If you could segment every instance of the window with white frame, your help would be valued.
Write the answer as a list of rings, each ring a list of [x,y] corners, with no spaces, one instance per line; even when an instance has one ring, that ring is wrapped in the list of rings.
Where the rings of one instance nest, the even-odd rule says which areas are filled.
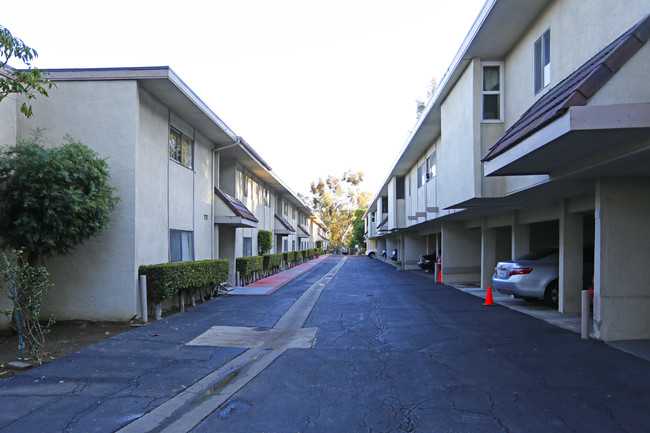
[[[425,174],[425,163],[423,163],[418,166],[417,171],[417,187],[419,188],[424,184]]]
[[[243,237],[243,257],[251,257],[252,255],[252,238],[250,237]]]
[[[253,188],[253,183],[252,179],[247,176],[242,174],[242,186],[243,196],[247,197],[252,194]]]
[[[427,181],[431,179],[436,176],[436,161],[435,150],[426,160],[426,172],[425,176],[426,180]]]
[[[534,43],[534,80],[535,94],[538,93],[550,84],[551,67],[550,62],[550,28]]]
[[[283,239],[283,252],[288,252],[288,239],[284,238],[286,239]]]
[[[485,122],[503,122],[503,106],[504,102],[503,93],[503,63],[499,62],[482,62],[481,84],[482,94],[482,120]]]
[[[269,189],[265,189],[264,192],[264,196],[265,206],[267,207],[271,207],[271,194]]]
[[[169,234],[170,238],[170,262],[180,262],[193,261],[193,232],[171,229]]]
[[[176,129],[170,127],[169,138],[169,158],[174,161],[190,169],[193,169],[193,140]]]

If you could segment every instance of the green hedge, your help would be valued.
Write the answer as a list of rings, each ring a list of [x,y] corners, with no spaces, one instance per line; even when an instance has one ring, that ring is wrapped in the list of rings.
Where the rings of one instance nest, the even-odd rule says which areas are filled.
[[[281,266],[283,256],[281,255],[283,254],[269,254],[271,255],[266,255],[262,256],[263,258],[263,270],[267,270],[279,267]]]
[[[147,278],[147,297],[150,302],[158,303],[163,300],[171,297],[180,291],[189,291],[198,289],[210,285],[218,284],[228,280],[230,264],[228,260],[204,260],[206,261],[167,263],[152,265],[144,265],[139,267],[139,275],[145,275]]]
[[[285,262],[288,263],[294,262],[296,259],[296,252],[294,251],[290,251],[292,252],[286,252],[282,254]]]
[[[262,256],[254,256],[250,257],[241,257],[236,259],[236,269],[239,273],[241,277],[246,277],[254,272],[261,271],[263,268],[263,260]]]

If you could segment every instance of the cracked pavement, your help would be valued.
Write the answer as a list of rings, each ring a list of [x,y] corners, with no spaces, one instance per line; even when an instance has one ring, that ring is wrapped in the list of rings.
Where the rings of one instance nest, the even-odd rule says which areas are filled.
[[[481,299],[441,284],[435,284],[409,272],[400,272],[380,261],[350,256],[324,289],[301,327],[318,328],[313,346],[288,347],[226,401],[194,424],[181,431],[204,432],[579,432],[646,432],[650,423],[650,363],[594,340],[581,340],[576,334],[500,306],[484,307]],[[243,354],[248,348],[186,344],[212,328],[243,327],[249,333],[273,328],[308,287],[322,279],[342,258],[333,256],[268,296],[225,296],[163,320],[117,336],[82,351],[0,381],[0,431],[79,432],[115,432],[142,418]]]

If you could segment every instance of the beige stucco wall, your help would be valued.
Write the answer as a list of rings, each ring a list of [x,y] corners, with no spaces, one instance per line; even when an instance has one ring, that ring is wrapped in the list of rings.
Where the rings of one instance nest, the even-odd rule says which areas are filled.
[[[84,243],[75,250],[71,256],[47,259],[45,263],[56,286],[44,300],[42,309],[45,314],[54,313],[59,320],[74,319],[103,320],[127,320],[137,313],[137,296],[136,273],[133,265],[135,257],[134,239],[135,235],[135,155],[138,111],[137,100],[137,84],[132,81],[116,81],[88,82],[59,82],[56,89],[51,89],[49,98],[40,98],[32,104],[37,115],[30,119],[18,118],[19,138],[26,138],[35,127],[44,128],[45,144],[49,146],[59,145],[64,135],[69,134],[95,150],[101,157],[106,158],[110,168],[112,181],[121,200],[112,218],[109,229],[101,235]]]
[[[650,44],[646,43],[594,96],[586,105],[605,105],[618,104],[622,102],[627,104],[642,103],[648,103],[650,100],[650,81],[648,78],[648,71],[650,71]]]
[[[552,6],[540,16],[506,58],[505,71],[505,99],[506,127],[511,126],[525,110],[529,108],[539,96],[534,95],[533,78],[533,48],[535,42],[545,30],[550,29],[551,35],[551,81],[547,89],[551,88],[578,68],[599,51],[635,24],[650,11],[650,0],[626,1],[614,2],[610,0],[565,0],[554,2]]]
[[[476,70],[479,63],[474,59],[466,69],[441,107],[442,138],[437,151],[438,165],[438,176],[441,187],[438,192],[438,199],[440,208],[444,208],[477,196],[476,185],[477,177],[475,172],[476,158],[480,159],[476,149],[478,137],[476,130],[479,126],[476,117],[476,101],[475,82]]]
[[[168,261],[169,240],[168,229],[168,191],[167,187],[169,156],[168,151],[169,123],[169,109],[147,92],[139,90],[138,134],[136,152],[136,172],[135,201],[137,205],[135,211],[136,219],[135,242],[136,259],[134,266],[163,263]]]

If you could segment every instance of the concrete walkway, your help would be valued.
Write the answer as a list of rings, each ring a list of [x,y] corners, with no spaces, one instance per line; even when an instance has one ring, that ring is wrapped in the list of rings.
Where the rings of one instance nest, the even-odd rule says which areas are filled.
[[[228,294],[241,295],[268,295],[274,292],[289,282],[306,272],[312,269],[327,259],[331,255],[325,254],[311,260],[307,262],[282,271],[277,274],[267,277],[245,286],[237,286]]]

